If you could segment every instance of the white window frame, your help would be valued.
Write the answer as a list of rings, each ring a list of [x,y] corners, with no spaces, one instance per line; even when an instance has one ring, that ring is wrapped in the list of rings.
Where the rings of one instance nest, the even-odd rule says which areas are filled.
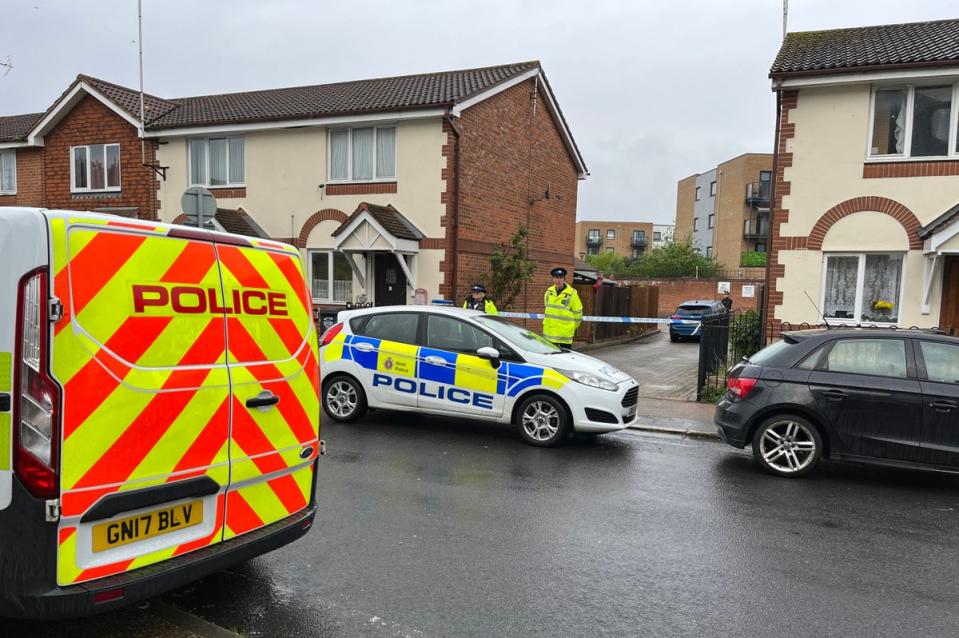
[[[71,193],[86,193],[119,192],[122,190],[122,155],[119,143],[106,143],[101,145],[104,147],[104,181],[105,187],[101,189],[95,189],[91,187],[92,179],[92,174],[90,164],[90,147],[101,144],[92,144],[78,145],[69,147],[70,185],[70,189]],[[116,187],[107,186],[108,170],[106,160],[108,147],[117,147],[118,158],[120,163],[119,170],[120,183]],[[77,148],[82,148],[86,149],[87,179],[87,187],[77,187],[75,183],[75,175],[74,152]]]
[[[872,163],[912,161],[916,162],[955,159],[959,159],[959,153],[956,149],[957,135],[959,131],[959,82],[937,81],[930,80],[919,84],[883,84],[875,85],[871,88],[869,108],[868,127],[865,152],[866,161]],[[952,97],[950,115],[950,128],[947,143],[947,154],[943,156],[921,156],[913,157],[911,153],[912,134],[914,114],[915,89],[933,86],[942,86],[952,84]],[[894,154],[876,155],[872,154],[872,140],[875,118],[876,97],[878,90],[904,89],[907,93],[906,100],[906,124],[904,132],[904,141],[903,154]]]
[[[191,187],[197,186],[206,188],[211,190],[235,188],[246,188],[246,183],[245,179],[247,172],[245,159],[246,153],[246,143],[244,135],[232,135],[228,136],[197,137],[187,138],[187,176],[188,182]],[[227,184],[221,185],[210,185],[210,141],[226,140],[226,152]],[[243,139],[243,168],[244,180],[239,182],[230,182],[229,170],[230,164],[230,139]],[[205,146],[204,156],[205,170],[204,175],[205,183],[195,183],[193,180],[192,159],[193,161],[192,144],[197,141],[203,141]]]
[[[884,322],[880,321],[871,321],[866,325],[879,324],[886,326],[897,326],[902,323],[902,312],[908,255],[905,251],[870,251],[866,252],[823,252],[820,302],[819,306],[824,321],[829,325],[856,324],[862,324],[862,306],[864,291],[864,284],[866,257],[870,255],[883,255],[888,256],[903,255],[901,278],[898,299],[897,321]],[[825,317],[825,300],[828,260],[832,257],[858,257],[858,263],[855,305],[853,318],[835,318]]]
[[[350,127],[341,127],[329,128],[327,136],[327,181],[331,183],[391,183],[397,181],[398,165],[398,126],[394,123],[384,125],[358,125]],[[353,178],[352,167],[353,130],[370,128],[374,130],[373,141],[373,178]],[[394,129],[394,175],[390,177],[376,177],[377,154],[378,150],[377,141],[378,131],[382,129]],[[332,178],[332,133],[348,131],[347,165],[348,173],[348,178]]]
[[[334,267],[333,260],[334,256],[338,251],[331,248],[312,248],[307,250],[307,261],[309,277],[309,284],[312,300],[314,304],[324,303],[331,304],[343,304],[350,300],[338,301],[334,301]],[[313,292],[312,287],[314,278],[313,275],[313,254],[326,254],[328,262],[328,288],[330,292],[330,298],[313,297]],[[354,277],[351,271],[351,281]]]
[[[0,195],[15,195],[17,192],[17,175],[16,150],[9,150],[7,151],[0,151]],[[13,181],[12,188],[4,189],[2,183],[2,161],[12,161],[13,165]]]
[[[605,238],[606,236],[606,241],[615,241],[616,237],[616,230],[614,229],[608,229],[607,228]]]

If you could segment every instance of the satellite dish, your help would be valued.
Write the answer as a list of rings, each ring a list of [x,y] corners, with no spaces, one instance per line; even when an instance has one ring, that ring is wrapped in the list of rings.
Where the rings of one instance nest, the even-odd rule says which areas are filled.
[[[191,187],[186,189],[181,198],[181,207],[183,212],[187,217],[186,225],[211,229],[213,228],[213,218],[216,212],[217,206],[215,197],[208,189],[201,187]]]

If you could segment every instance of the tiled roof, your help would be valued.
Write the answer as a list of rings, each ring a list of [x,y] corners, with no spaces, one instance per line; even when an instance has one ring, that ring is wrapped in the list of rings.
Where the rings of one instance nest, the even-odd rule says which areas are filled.
[[[24,139],[37,122],[43,117],[43,113],[28,114],[0,117],[0,142],[9,142],[18,141]]]
[[[370,112],[378,112],[447,106],[458,103],[518,75],[539,67],[537,60],[500,66],[319,85],[173,99],[180,106],[156,118],[148,118],[148,128],[152,129],[310,118]]]
[[[838,70],[854,71],[863,67],[895,65],[914,65],[959,64],[959,20],[935,21],[792,33],[787,35],[771,68],[770,76],[807,72]]]
[[[248,213],[241,208],[237,209],[216,208],[215,219],[223,228],[227,232],[246,236],[269,239],[269,235],[264,231]]]
[[[390,204],[382,206],[362,202],[354,212],[333,232],[331,236],[338,236],[360,215],[364,212],[368,212],[370,216],[388,232],[397,238],[415,241],[421,240],[424,236],[409,220]]]
[[[77,81],[84,81],[131,115],[135,120],[140,120],[140,95],[139,91],[131,89],[86,75],[78,75]],[[157,97],[149,94],[144,94],[144,119],[149,122],[178,107],[176,102]]]

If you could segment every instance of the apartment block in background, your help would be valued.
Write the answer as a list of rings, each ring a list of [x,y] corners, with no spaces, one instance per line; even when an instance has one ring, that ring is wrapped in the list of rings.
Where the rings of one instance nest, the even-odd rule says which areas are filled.
[[[659,248],[673,241],[675,236],[675,225],[670,225],[654,224],[653,229],[653,233],[652,248]]]
[[[604,253],[613,253],[626,258],[639,258],[653,247],[654,225],[650,222],[596,221],[578,221],[576,224],[575,251],[576,258],[584,259],[588,256]]]
[[[768,251],[769,198],[772,170],[772,154],[747,153],[721,163],[713,169],[686,177],[677,183],[676,238],[680,240],[691,236],[694,245],[702,254],[713,257],[725,268],[739,268],[742,252],[764,252]]]

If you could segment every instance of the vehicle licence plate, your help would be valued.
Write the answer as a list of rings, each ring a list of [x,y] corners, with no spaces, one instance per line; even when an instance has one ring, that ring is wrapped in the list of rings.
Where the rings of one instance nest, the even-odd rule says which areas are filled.
[[[637,410],[636,406],[632,406],[634,407],[631,407],[627,410],[626,419],[627,422],[632,420],[635,417]]]
[[[203,500],[197,500],[137,515],[106,523],[93,526],[93,552],[100,552],[197,525],[203,523]]]

